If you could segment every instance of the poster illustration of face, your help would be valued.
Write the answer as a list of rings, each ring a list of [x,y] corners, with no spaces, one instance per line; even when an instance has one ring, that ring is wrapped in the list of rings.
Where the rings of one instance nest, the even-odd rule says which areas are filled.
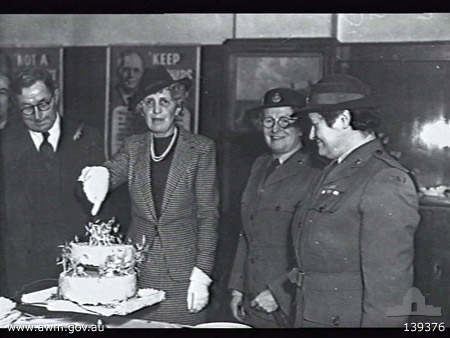
[[[125,139],[130,136],[147,132],[148,128],[143,117],[135,111],[136,95],[149,79],[152,67],[163,66],[168,70],[173,79],[178,80],[186,77],[192,80],[193,84],[188,93],[188,97],[183,109],[176,121],[177,125],[191,132],[198,132],[199,81],[200,46],[140,46],[112,46],[108,48],[109,69],[106,120],[106,147],[108,156],[113,155],[120,147]]]

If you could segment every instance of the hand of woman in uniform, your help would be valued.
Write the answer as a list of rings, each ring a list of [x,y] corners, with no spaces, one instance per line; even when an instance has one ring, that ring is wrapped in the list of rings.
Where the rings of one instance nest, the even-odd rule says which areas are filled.
[[[232,298],[230,304],[231,310],[234,318],[235,318],[239,321],[243,322],[244,321],[245,313],[243,306],[243,293],[239,291],[233,289],[232,294]]]
[[[258,310],[262,310],[268,313],[272,313],[278,309],[278,305],[270,290],[267,289],[263,291],[251,302],[250,306],[254,307]]]

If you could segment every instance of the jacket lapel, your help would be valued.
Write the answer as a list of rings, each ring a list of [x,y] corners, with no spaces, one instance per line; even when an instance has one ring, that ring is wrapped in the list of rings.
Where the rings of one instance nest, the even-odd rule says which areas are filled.
[[[28,156],[29,154],[37,152],[37,150],[29,133],[22,121],[15,120],[12,122],[7,122],[11,125],[7,127],[11,128],[12,139],[11,146],[13,150],[7,152],[11,154],[11,163],[5,163],[6,166],[16,166],[17,164],[23,156]]]
[[[139,182],[140,188],[136,190],[142,195],[142,199],[145,200],[152,219],[157,220],[155,205],[154,204],[152,188],[151,179],[150,150],[150,133],[147,133],[143,144],[139,147],[137,155],[136,166],[136,182]]]
[[[24,166],[23,160],[27,160],[30,156],[35,156],[38,152],[28,131],[28,130],[21,120],[15,119],[8,122],[7,128],[11,128],[7,131],[11,136],[11,141],[8,145],[2,143],[2,147],[8,146],[8,149],[4,149],[8,156],[3,155],[2,161],[6,171],[15,171],[20,172],[23,177],[20,182],[24,187],[32,184],[35,177],[29,170],[29,166]],[[34,204],[32,196],[30,194],[29,190],[25,189],[23,191],[23,195],[26,200],[27,205],[32,205]]]
[[[373,140],[363,145],[347,156],[342,163],[336,165],[336,167],[332,169],[324,179],[322,184],[329,184],[337,181],[352,175],[355,168],[358,168],[364,165],[375,150],[382,149],[382,146],[379,140]]]
[[[71,139],[73,136],[74,131],[74,127],[72,123],[71,122],[61,118],[60,129],[60,137],[58,143],[57,152],[60,152],[62,157],[63,163],[70,163],[70,158],[73,156],[71,151],[68,150],[73,146]]]
[[[343,161],[343,162],[339,164],[335,164],[335,167],[331,169],[331,170],[323,180],[323,184],[328,184],[342,179],[347,177],[351,175],[352,172],[350,162],[346,161]]]
[[[255,171],[259,176],[257,178],[257,185],[255,186],[256,190],[254,196],[257,196],[257,192],[264,186],[266,185],[265,177],[265,173],[267,169],[270,165],[272,163],[273,159],[272,155],[269,154]]]
[[[286,162],[281,165],[274,171],[272,175],[271,174],[265,182],[263,186],[267,186],[278,182],[286,179],[292,176],[297,174],[300,169],[308,160],[308,156],[301,150],[300,150],[295,153]]]
[[[192,157],[194,145],[190,141],[187,134],[183,130],[182,128],[179,128],[179,138],[177,141],[174,154],[167,179],[164,193],[161,213],[161,217],[163,217],[166,208],[171,196],[178,184],[178,183],[185,173],[190,162],[188,159]]]

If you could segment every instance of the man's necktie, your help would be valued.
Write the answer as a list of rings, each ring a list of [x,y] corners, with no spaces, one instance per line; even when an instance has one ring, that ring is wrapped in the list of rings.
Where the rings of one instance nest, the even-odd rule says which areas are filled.
[[[48,132],[44,132],[43,134],[42,132],[43,137],[43,141],[41,144],[40,149],[40,153],[48,160],[49,160],[53,157],[54,151],[52,146],[49,142],[48,140],[49,134]]]
[[[129,111],[133,111],[132,107],[131,106],[132,100],[132,96],[129,96],[125,98],[126,106],[128,110]]]
[[[279,159],[274,159],[270,165],[266,170],[265,175],[265,181],[267,180],[269,176],[273,173],[280,164]]]

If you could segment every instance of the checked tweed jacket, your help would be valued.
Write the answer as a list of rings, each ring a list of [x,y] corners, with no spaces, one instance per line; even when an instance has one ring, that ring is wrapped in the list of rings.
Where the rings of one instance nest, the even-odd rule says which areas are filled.
[[[216,159],[214,142],[206,137],[190,133],[180,127],[174,154],[168,176],[164,193],[161,216],[157,218],[153,199],[151,179],[150,133],[135,135],[127,139],[122,147],[111,160],[103,164],[110,170],[110,190],[127,181],[131,200],[131,223],[127,236],[135,243],[141,243],[144,235],[147,244],[152,245],[155,236],[160,236],[168,272],[170,277],[176,281],[188,281],[194,265],[210,276],[214,263],[217,240],[218,214],[218,196],[216,170]]]

